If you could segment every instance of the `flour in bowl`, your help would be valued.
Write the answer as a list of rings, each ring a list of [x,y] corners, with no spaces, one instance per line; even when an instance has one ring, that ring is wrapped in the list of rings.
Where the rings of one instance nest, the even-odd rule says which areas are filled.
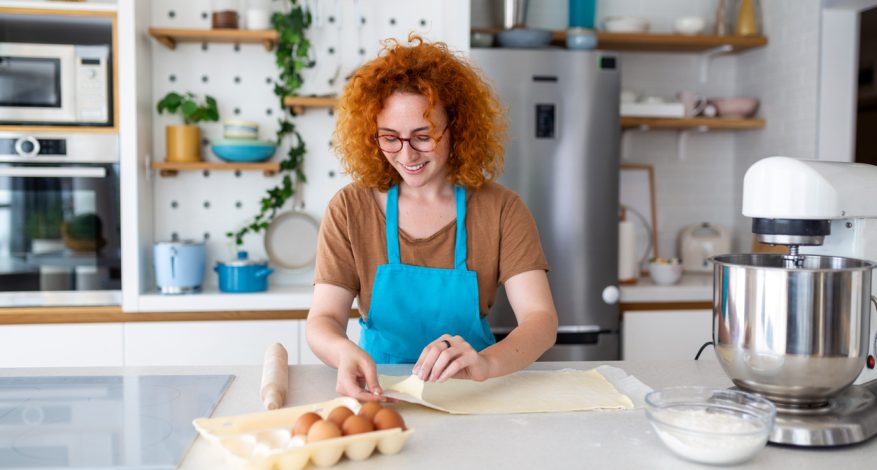
[[[752,457],[766,444],[769,429],[762,423],[748,420],[741,416],[699,409],[663,409],[652,413],[652,423],[660,438],[672,451],[685,458],[701,463],[722,464],[739,463]]]

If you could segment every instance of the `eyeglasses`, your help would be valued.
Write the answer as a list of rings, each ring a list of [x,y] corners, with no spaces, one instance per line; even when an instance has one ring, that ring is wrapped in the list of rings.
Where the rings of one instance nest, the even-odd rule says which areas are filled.
[[[396,153],[402,150],[404,142],[408,142],[409,146],[414,150],[420,152],[429,152],[433,151],[448,129],[447,125],[437,139],[426,133],[413,134],[410,138],[401,138],[400,136],[392,134],[384,134],[376,136],[375,140],[381,150],[388,153]]]

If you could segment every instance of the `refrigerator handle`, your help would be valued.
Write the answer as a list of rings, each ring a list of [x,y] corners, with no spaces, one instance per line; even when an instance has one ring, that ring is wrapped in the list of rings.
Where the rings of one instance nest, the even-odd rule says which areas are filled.
[[[602,298],[606,304],[612,305],[618,303],[620,299],[620,291],[618,287],[613,285],[611,285],[604,288],[602,292]]]

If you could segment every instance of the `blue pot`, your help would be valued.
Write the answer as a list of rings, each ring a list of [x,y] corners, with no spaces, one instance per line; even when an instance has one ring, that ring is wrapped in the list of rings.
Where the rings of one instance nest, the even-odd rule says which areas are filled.
[[[214,271],[218,274],[219,288],[222,292],[236,293],[259,292],[267,290],[268,284],[268,276],[274,271],[263,261],[259,261],[249,260],[246,251],[239,251],[236,260],[227,263],[217,262]]]

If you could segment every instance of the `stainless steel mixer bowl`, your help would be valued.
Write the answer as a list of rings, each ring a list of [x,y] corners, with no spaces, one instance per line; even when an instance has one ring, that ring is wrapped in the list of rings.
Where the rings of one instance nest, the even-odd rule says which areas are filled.
[[[719,362],[726,373],[738,387],[761,394],[774,401],[795,406],[815,406],[852,384],[864,366],[867,357],[870,310],[871,272],[875,265],[868,261],[840,257],[805,255],[800,268],[787,268],[783,254],[735,254],[714,257],[713,338]]]

